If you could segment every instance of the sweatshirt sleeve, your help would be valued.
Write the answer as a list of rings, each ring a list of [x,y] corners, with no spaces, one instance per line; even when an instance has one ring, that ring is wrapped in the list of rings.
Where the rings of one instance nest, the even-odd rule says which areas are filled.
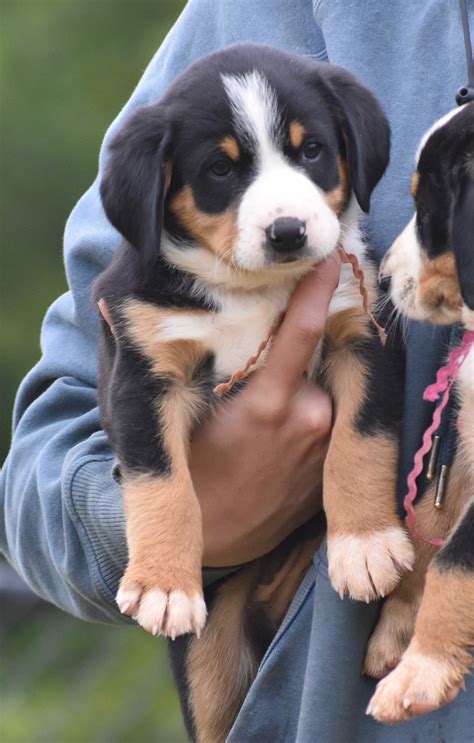
[[[91,299],[91,286],[97,276],[109,263],[121,239],[106,218],[100,202],[98,185],[110,138],[134,108],[154,102],[185,67],[201,55],[239,40],[267,43],[310,56],[325,57],[324,43],[312,16],[312,0],[239,0],[191,0],[146,70],[133,95],[106,133],[100,155],[98,178],[74,208],[65,229],[64,254],[69,291],[54,302],[45,316],[41,334],[41,359],[22,382],[15,402],[12,445],[1,475],[1,497],[3,517],[0,521],[0,548],[9,561],[34,592],[72,614],[91,621],[128,622],[115,607],[114,596],[127,559],[125,527],[120,488],[114,477],[114,458],[100,424],[96,393],[98,312]]]

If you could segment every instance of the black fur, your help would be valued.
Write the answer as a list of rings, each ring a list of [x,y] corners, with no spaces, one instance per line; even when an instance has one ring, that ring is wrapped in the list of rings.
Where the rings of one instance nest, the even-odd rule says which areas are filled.
[[[466,105],[445,124],[431,134],[422,150],[418,164],[419,182],[415,197],[417,213],[416,224],[421,246],[426,251],[428,258],[433,259],[450,251],[454,252],[463,300],[470,309],[474,308],[474,102]]]
[[[194,276],[168,263],[161,251],[163,234],[182,250],[190,250],[190,236],[173,209],[173,198],[190,187],[197,209],[205,215],[219,215],[235,205],[253,181],[259,165],[251,137],[239,137],[239,157],[223,178],[213,172],[213,164],[224,157],[218,145],[228,134],[235,134],[235,124],[221,75],[248,73],[256,69],[269,80],[277,96],[279,114],[274,123],[272,137],[289,162],[296,164],[325,192],[331,192],[340,182],[339,164],[342,159],[348,166],[348,199],[352,189],[362,209],[368,212],[371,194],[389,162],[389,126],[375,98],[342,69],[261,46],[237,45],[196,62],[173,84],[158,104],[136,111],[112,141],[101,186],[101,195],[107,217],[126,240],[94,288],[94,297],[106,300],[116,335],[101,321],[99,402],[104,427],[123,467],[131,474],[149,472],[166,478],[173,466],[163,441],[157,405],[164,397],[174,381],[151,373],[150,363],[130,339],[123,315],[123,301],[134,298],[159,307],[218,312],[220,308],[202,293],[194,291]],[[395,369],[378,349],[375,342],[353,349],[370,362],[373,393],[357,425],[371,435],[378,425],[391,430],[398,425],[400,407],[379,391],[379,367]],[[250,599],[244,620],[249,649],[260,661],[276,630],[262,606]],[[306,524],[257,566],[259,584],[269,583],[288,556],[294,544],[316,533],[314,524]],[[207,352],[194,370],[193,382],[206,406],[210,404],[215,375],[213,355]],[[176,673],[189,734],[194,735],[187,699],[187,686],[182,674],[187,648],[187,639],[172,646]],[[302,148],[294,148],[287,134],[292,120],[303,124],[308,141],[322,145],[317,158],[307,158]]]
[[[384,347],[381,343],[376,329],[371,327],[372,339],[354,343],[352,347],[354,351],[361,359],[368,369],[367,390],[363,405],[357,416],[355,423],[356,428],[362,436],[371,436],[381,432],[390,433],[398,437],[401,430],[404,391],[402,381],[404,377],[404,355],[400,351],[402,343],[399,333],[392,331]]]
[[[446,570],[458,568],[474,572],[474,503],[471,503],[449,541],[438,554],[435,559],[436,563],[440,569]]]

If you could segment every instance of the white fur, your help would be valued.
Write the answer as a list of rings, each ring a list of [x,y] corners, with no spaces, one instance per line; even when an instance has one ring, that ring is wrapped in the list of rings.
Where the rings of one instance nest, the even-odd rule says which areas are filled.
[[[278,217],[298,218],[306,224],[307,245],[304,254],[314,260],[322,260],[334,250],[339,239],[340,225],[337,217],[327,204],[322,191],[311,180],[304,171],[288,161],[275,142],[280,127],[276,96],[266,79],[258,71],[242,76],[223,76],[224,83],[232,108],[236,126],[246,138],[250,138],[256,150],[258,169],[256,178],[246,191],[240,203],[238,214],[238,226],[239,236],[234,251],[234,262],[241,268],[254,271],[263,269],[271,260],[266,249],[267,236],[266,231]]]
[[[165,628],[164,633],[169,637],[174,640],[177,636],[193,632],[199,637],[205,623],[206,617],[206,606],[202,597],[197,594],[191,597],[179,590],[175,590],[169,594]]]
[[[415,650],[410,646],[404,655],[399,665],[381,681],[377,685],[376,691],[369,703],[367,713],[381,722],[397,722],[408,718],[410,707],[415,704],[437,707],[445,700],[447,692],[451,686],[453,677],[453,669],[451,664],[437,659]]]
[[[260,272],[241,272],[221,263],[215,255],[203,248],[189,246],[180,249],[165,236],[163,243],[163,251],[167,258],[181,268],[199,276],[195,283],[194,292],[209,299],[219,308],[217,312],[201,313],[181,311],[157,328],[160,340],[174,340],[183,339],[198,340],[214,354],[217,377],[224,378],[229,376],[237,369],[242,368],[250,357],[254,355],[280,313],[284,311],[299,278],[311,268],[313,262],[307,261],[296,264],[282,264]],[[339,285],[331,301],[329,311],[330,315],[360,304],[362,300],[350,266],[342,265]],[[342,242],[347,252],[355,253],[362,264],[364,248],[357,222],[359,213],[357,209],[345,219]],[[259,363],[265,359],[263,354]]]
[[[416,232],[416,213],[397,238],[387,253],[381,267],[381,275],[391,276],[391,296],[395,305],[402,313],[415,320],[424,321],[429,320],[429,316],[417,300],[417,296],[421,266],[421,260],[420,247]]]
[[[462,111],[464,107],[460,106],[453,109],[438,120],[425,132],[421,140],[416,153],[415,164],[417,165],[419,161],[421,153],[428,140],[433,133],[437,130],[441,128],[451,120],[454,116]]]
[[[328,555],[329,575],[334,588],[342,598],[346,593],[354,599],[367,602],[386,595],[397,585],[403,571],[411,570],[414,560],[414,552],[409,537],[401,527],[392,527],[362,536],[347,534],[336,534],[328,537]]]

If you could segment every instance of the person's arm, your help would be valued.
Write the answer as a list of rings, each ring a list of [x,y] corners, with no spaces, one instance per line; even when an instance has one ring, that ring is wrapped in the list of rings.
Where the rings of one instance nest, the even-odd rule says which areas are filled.
[[[108,264],[121,239],[104,216],[98,192],[99,177],[76,206],[68,222],[65,235],[65,261],[70,291],[54,303],[46,315],[41,335],[42,359],[21,384],[14,411],[14,435],[11,450],[2,472],[1,493],[4,516],[0,521],[0,545],[3,553],[36,593],[74,614],[90,620],[123,621],[114,603],[115,590],[126,563],[126,542],[120,489],[113,476],[113,457],[100,425],[96,395],[96,371],[97,308],[92,304],[90,289],[95,278]],[[311,0],[263,0],[257,4],[252,0],[192,0],[146,71],[135,92],[106,135],[99,160],[102,168],[110,139],[134,108],[156,101],[172,81],[193,60],[211,50],[240,40],[266,42],[302,53],[324,57],[324,43],[313,21]]]

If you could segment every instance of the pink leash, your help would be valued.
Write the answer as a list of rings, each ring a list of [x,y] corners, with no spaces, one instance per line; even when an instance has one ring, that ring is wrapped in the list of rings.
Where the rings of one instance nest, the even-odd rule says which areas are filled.
[[[441,548],[444,544],[444,540],[438,538],[428,539],[416,528],[416,512],[413,504],[417,494],[417,486],[416,481],[423,469],[423,460],[426,454],[431,450],[433,443],[432,439],[440,424],[443,411],[447,405],[452,387],[458,375],[462,365],[474,343],[474,331],[465,331],[462,341],[461,346],[452,350],[447,365],[439,369],[435,382],[427,387],[422,398],[428,401],[435,402],[443,395],[441,402],[435,409],[431,425],[424,433],[422,446],[417,452],[414,458],[414,466],[407,479],[408,492],[404,500],[404,505],[406,513],[406,524],[414,536],[426,543]]]

